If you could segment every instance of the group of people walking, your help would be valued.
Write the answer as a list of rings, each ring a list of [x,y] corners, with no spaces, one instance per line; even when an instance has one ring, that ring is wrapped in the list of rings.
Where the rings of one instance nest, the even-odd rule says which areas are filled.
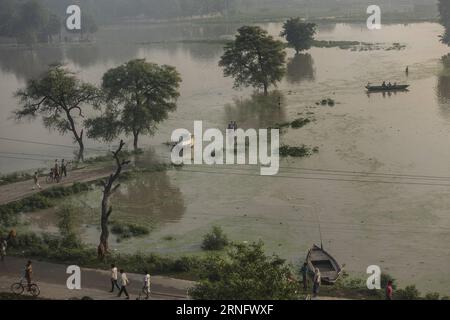
[[[62,159],[60,164],[58,160],[59,159],[56,159],[53,166],[50,168],[50,172],[48,178],[51,181],[46,181],[49,182],[55,182],[59,183],[62,178],[63,177],[67,177],[67,164],[69,164],[64,159]],[[36,188],[40,190],[41,189],[39,172],[35,171],[33,176],[34,184],[33,188],[31,189],[35,190]]]
[[[118,290],[118,297],[121,297],[123,293],[128,301],[130,298],[127,288],[130,283],[129,279],[128,279],[127,275],[123,269],[118,270],[115,264],[111,264],[111,288],[110,292],[113,293],[116,287]],[[146,270],[143,281],[143,287],[142,291],[145,295],[145,299],[149,299],[150,295],[151,278],[149,273]],[[119,277],[119,272],[120,274],[120,280]],[[119,284],[120,281],[120,286]]]
[[[230,121],[227,127],[228,130],[232,130],[236,131],[238,128],[237,122],[235,121]]]
[[[67,164],[64,159],[61,160],[61,164],[58,163],[58,159],[56,159],[54,165],[51,169],[50,174],[52,176],[54,180],[58,182],[63,176],[66,177],[67,177]]]

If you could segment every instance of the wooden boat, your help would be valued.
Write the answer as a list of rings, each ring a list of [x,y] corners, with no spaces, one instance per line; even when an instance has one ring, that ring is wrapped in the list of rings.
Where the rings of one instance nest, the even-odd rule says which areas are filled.
[[[403,85],[379,86],[375,86],[367,85],[365,88],[370,92],[376,92],[395,91],[404,91],[408,89],[409,87],[409,85]]]
[[[338,279],[342,273],[342,268],[334,258],[327,252],[323,248],[313,244],[313,246],[308,252],[306,260],[309,269],[312,274],[317,267],[321,274],[321,282],[325,284],[334,284]]]

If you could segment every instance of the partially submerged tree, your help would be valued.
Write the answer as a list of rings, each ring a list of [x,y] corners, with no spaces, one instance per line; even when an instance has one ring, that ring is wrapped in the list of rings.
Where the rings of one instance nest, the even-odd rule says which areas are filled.
[[[284,23],[282,33],[281,31],[280,36],[285,37],[290,47],[294,48],[297,54],[302,51],[310,49],[313,42],[316,31],[316,24],[312,23],[304,23],[298,18],[291,18]]]
[[[51,66],[40,78],[33,80],[29,80],[25,88],[17,91],[16,96],[20,102],[20,108],[14,112],[17,120],[28,117],[35,118],[41,115],[45,127],[57,131],[63,135],[70,132],[79,148],[77,160],[84,161],[84,130],[80,128],[77,120],[84,117],[83,110],[87,105],[98,105],[102,96],[100,90],[88,83],[84,83],[76,77],[74,73],[66,69],[60,65]]]
[[[125,144],[121,139],[118,149],[112,153],[114,158],[116,162],[116,168],[114,172],[109,176],[107,180],[102,181],[103,191],[103,195],[101,205],[101,229],[100,242],[98,248],[98,254],[99,258],[104,258],[108,252],[109,248],[108,243],[109,233],[109,229],[108,225],[110,216],[113,210],[110,204],[110,198],[114,193],[121,185],[116,183],[119,178],[124,166],[131,162],[127,160],[120,159],[120,153]]]
[[[108,141],[112,140],[122,133],[133,136],[134,151],[138,149],[139,135],[153,134],[157,124],[168,118],[168,114],[176,109],[176,101],[179,95],[178,89],[181,81],[179,74],[174,67],[164,65],[160,66],[156,64],[147,62],[143,59],[136,59],[116,68],[108,70],[103,77],[102,87],[106,97],[107,104],[101,116],[86,121],[89,137]]]
[[[193,299],[202,300],[286,300],[297,299],[298,283],[293,281],[291,271],[289,267],[285,262],[277,256],[267,256],[264,252],[262,242],[250,244],[235,244],[228,250],[227,255],[218,255],[210,256],[206,261],[200,273],[200,280],[190,293]]]
[[[235,40],[226,45],[225,52],[221,58],[219,65],[224,68],[224,75],[227,77],[232,76],[235,80],[234,87],[247,86],[252,86],[259,89],[262,88],[267,96],[269,86],[274,85],[281,80],[285,72],[285,66],[284,68],[286,54],[284,51],[284,46],[282,42],[274,39],[264,30],[256,26],[244,26],[239,29]]]

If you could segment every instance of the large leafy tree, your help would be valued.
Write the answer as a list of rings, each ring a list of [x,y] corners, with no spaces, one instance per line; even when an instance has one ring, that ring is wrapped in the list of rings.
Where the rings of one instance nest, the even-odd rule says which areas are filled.
[[[445,33],[443,34],[441,38],[442,42],[448,45],[450,45],[450,0],[439,0],[438,6],[439,8],[440,16],[440,20],[445,29]]]
[[[143,59],[136,59],[108,71],[104,74],[102,86],[107,102],[106,106],[101,115],[86,121],[86,125],[89,129],[88,133],[89,137],[110,141],[123,133],[133,136],[135,150],[138,150],[138,140],[140,135],[153,134],[157,124],[168,118],[168,114],[176,109],[176,101],[179,95],[178,89],[181,79],[175,68],[165,65],[160,66],[156,64],[147,62]]]
[[[274,85],[281,80],[285,72],[285,60],[286,54],[284,51],[284,47],[282,42],[274,39],[264,30],[256,26],[243,26],[238,30],[238,34],[233,42],[228,43],[225,48],[225,52],[221,58],[219,65],[224,68],[224,75],[233,77],[235,80],[235,87],[246,86],[252,86],[259,89],[262,88],[267,96],[269,86]]]
[[[267,256],[264,252],[262,242],[250,244],[235,244],[228,250],[226,255],[218,255],[210,256],[206,261],[200,273],[200,280],[196,286],[190,291],[190,296],[198,300],[288,300],[298,298],[298,285],[292,278],[290,268],[285,262],[277,256]]]
[[[298,18],[291,18],[284,23],[283,28],[280,34],[283,37],[285,37],[290,47],[294,48],[297,54],[302,51],[310,49],[316,32],[316,24],[312,23],[304,23]]]
[[[21,106],[15,112],[16,119],[20,119],[29,117],[34,118],[41,115],[45,127],[58,131],[61,134],[71,133],[75,141],[79,145],[78,158],[79,161],[84,159],[84,131],[79,125],[78,120],[84,117],[83,110],[89,105],[97,106],[102,99],[102,95],[99,89],[89,83],[85,83],[78,79],[74,73],[60,65],[51,66],[40,78],[27,81],[26,87],[17,91],[16,96],[19,100]]]

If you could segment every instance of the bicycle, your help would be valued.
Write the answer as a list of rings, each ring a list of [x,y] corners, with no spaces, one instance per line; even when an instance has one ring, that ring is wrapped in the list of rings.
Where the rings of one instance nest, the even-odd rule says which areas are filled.
[[[58,175],[55,177],[56,176],[52,173],[54,172],[50,172],[47,176],[46,178],[46,182],[47,184],[54,183],[54,182],[59,183],[61,181],[61,177],[62,176]]]
[[[17,295],[21,295],[23,294],[25,290],[31,294],[32,296],[37,297],[40,295],[40,290],[39,286],[35,283],[31,283],[29,286],[28,284],[24,278],[23,277],[20,281],[11,285],[11,292]]]

